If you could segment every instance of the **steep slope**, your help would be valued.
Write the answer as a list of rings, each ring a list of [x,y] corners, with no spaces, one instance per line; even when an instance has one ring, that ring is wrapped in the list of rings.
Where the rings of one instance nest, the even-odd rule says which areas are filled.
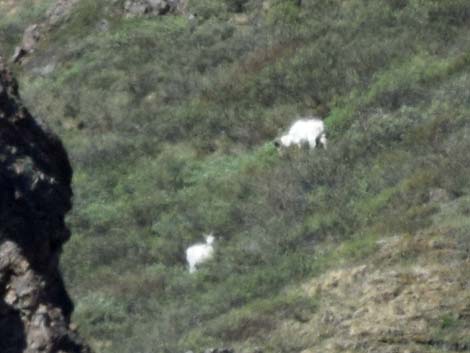
[[[70,316],[74,307],[66,291],[58,266],[63,243],[67,241],[70,235],[64,223],[64,217],[71,207],[71,184],[72,170],[65,151],[59,139],[32,117],[22,104],[18,94],[17,84],[5,67],[0,57],[0,253],[0,351],[5,353],[36,352],[52,353],[59,352],[76,353],[89,352],[88,348],[82,344],[76,333],[70,328]]]
[[[287,323],[287,332],[281,331],[284,338],[288,339],[286,332],[292,333],[291,338],[307,346],[306,352],[390,352],[394,351],[431,352],[464,352],[470,350],[470,319],[470,292],[468,286],[468,273],[470,264],[467,251],[460,248],[458,242],[452,234],[442,234],[438,236],[427,234],[419,234],[413,237],[400,236],[384,241],[378,246],[377,253],[361,265],[330,272],[311,282],[305,286],[308,295],[318,300],[319,310],[308,323]],[[405,256],[415,257],[406,263]]]
[[[268,347],[275,350],[305,352],[420,352],[468,352],[470,348],[470,294],[468,276],[470,265],[469,247],[465,246],[467,234],[452,227],[434,227],[415,235],[401,235],[377,241],[374,247],[374,253],[365,260],[353,261],[342,259],[343,264],[302,285],[287,288],[282,297],[295,297],[298,302],[310,303],[310,311],[308,305],[294,306],[293,314],[281,315],[275,311],[268,313],[256,307],[248,314],[232,313],[225,321],[238,316],[238,325],[232,324],[230,332],[239,334],[234,341],[237,351],[250,352],[256,347]],[[269,330],[246,332],[246,323],[266,320],[272,324]],[[469,204],[461,200],[451,206]]]
[[[188,2],[186,12],[195,16],[122,16],[128,1],[79,1],[68,19],[50,31],[24,65],[17,67],[23,95],[30,106],[62,135],[75,168],[76,208],[68,220],[75,234],[64,251],[64,276],[77,302],[76,321],[97,350],[106,353],[202,351],[208,347],[232,346],[243,352],[354,351],[467,351],[466,304],[469,290],[464,278],[468,265],[469,234],[470,114],[470,3],[465,0],[426,1],[422,0],[269,0],[205,0]],[[329,141],[328,150],[289,150],[280,157],[271,142],[298,117],[313,114],[325,119]],[[183,251],[211,231],[216,237],[214,258],[193,274],[188,274]],[[17,41],[27,26],[23,17],[0,18],[0,33],[10,33],[14,23],[22,30],[11,34]],[[9,40],[4,45],[14,51]]]

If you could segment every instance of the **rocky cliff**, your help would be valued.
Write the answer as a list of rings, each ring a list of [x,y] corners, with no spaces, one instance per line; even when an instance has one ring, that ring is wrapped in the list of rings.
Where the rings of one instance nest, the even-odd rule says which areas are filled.
[[[17,84],[5,67],[0,57],[0,352],[5,353],[51,353],[55,352],[80,353],[89,352],[88,348],[82,344],[76,333],[71,329],[70,318],[73,308],[72,302],[67,293],[58,267],[62,246],[68,239],[70,234],[64,222],[64,216],[70,210],[72,192],[71,187],[72,169],[61,141],[40,122],[34,119],[22,104],[19,97]]]

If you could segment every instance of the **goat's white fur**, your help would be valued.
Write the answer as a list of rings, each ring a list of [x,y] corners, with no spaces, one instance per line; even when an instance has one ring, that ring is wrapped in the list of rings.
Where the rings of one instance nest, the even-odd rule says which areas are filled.
[[[214,251],[213,245],[215,238],[212,233],[205,236],[206,243],[198,243],[191,246],[186,249],[186,259],[189,266],[189,272],[192,273],[196,271],[198,265],[212,258]]]
[[[275,142],[276,146],[281,146],[288,147],[292,145],[296,145],[300,148],[303,144],[307,144],[312,149],[316,147],[317,141],[326,149],[327,145],[327,140],[325,130],[324,122],[320,119],[311,117],[298,120],[290,127],[289,132],[281,137]]]

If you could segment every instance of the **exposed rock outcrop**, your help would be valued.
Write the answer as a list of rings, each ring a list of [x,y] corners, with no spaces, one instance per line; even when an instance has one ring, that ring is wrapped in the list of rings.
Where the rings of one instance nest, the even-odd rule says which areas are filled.
[[[24,31],[22,40],[15,49],[11,61],[20,64],[38,48],[42,39],[52,30],[67,22],[70,17],[73,16],[75,7],[81,0],[56,0],[46,12],[43,21],[29,25]],[[164,15],[168,13],[177,14],[187,14],[188,0],[125,0],[123,8],[121,2],[114,2],[105,12],[109,16],[124,16],[129,17],[152,16]],[[109,28],[109,23],[107,19],[103,18],[96,24],[96,30],[106,32]],[[14,5],[9,6],[14,8]]]
[[[15,48],[15,52],[14,52],[12,60],[15,62],[19,62],[28,54],[32,53],[35,49],[39,41],[41,34],[40,25],[34,24],[27,27],[23,35],[23,38],[21,44]]]
[[[70,318],[73,308],[73,304],[66,291],[58,266],[63,243],[67,241],[70,235],[64,221],[65,214],[70,210],[72,193],[71,187],[72,169],[61,141],[40,122],[34,119],[20,101],[17,84],[5,67],[0,57],[0,353],[84,353],[89,351],[70,327]]]
[[[72,13],[73,8],[80,0],[58,0],[49,8],[46,14],[47,19],[45,25],[49,27],[55,26],[66,20]]]
[[[234,350],[232,348],[228,348],[224,347],[225,348],[210,348],[204,351],[204,353],[234,353]]]
[[[203,351],[203,353],[235,353],[235,351],[231,348],[223,347],[225,348],[209,348]],[[195,353],[192,351],[188,351],[185,353]],[[258,353],[262,353],[261,351],[259,352],[255,352]]]
[[[126,0],[124,7],[125,12],[128,17],[131,17],[147,15],[161,15],[165,14],[169,12],[184,12],[186,8],[187,4],[187,0]]]
[[[48,31],[53,27],[58,25],[65,20],[71,15],[73,8],[78,1],[79,0],[57,0],[48,10],[46,14],[46,19],[44,22],[37,24],[32,24],[25,29],[23,36],[22,41],[16,48],[11,60],[16,63],[21,63],[25,57],[34,52],[38,46],[42,35]]]

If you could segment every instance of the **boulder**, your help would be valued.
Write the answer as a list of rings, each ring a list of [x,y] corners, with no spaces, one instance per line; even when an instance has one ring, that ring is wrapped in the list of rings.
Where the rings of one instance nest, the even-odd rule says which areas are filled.
[[[12,62],[21,62],[24,57],[29,54],[33,52],[36,48],[41,36],[41,32],[39,24],[33,24],[28,26],[24,32],[21,44],[15,48],[15,51],[12,58]]]
[[[231,348],[223,347],[221,348],[210,348],[205,350],[204,353],[234,353],[234,350]]]
[[[80,0],[58,0],[49,8],[46,14],[47,20],[46,27],[50,27],[55,26],[59,24],[68,19],[71,14],[74,7]]]
[[[180,0],[126,0],[124,4],[124,11],[127,17],[137,17],[147,15],[151,16],[162,15],[166,14],[170,12],[183,12],[186,7],[186,1]]]

